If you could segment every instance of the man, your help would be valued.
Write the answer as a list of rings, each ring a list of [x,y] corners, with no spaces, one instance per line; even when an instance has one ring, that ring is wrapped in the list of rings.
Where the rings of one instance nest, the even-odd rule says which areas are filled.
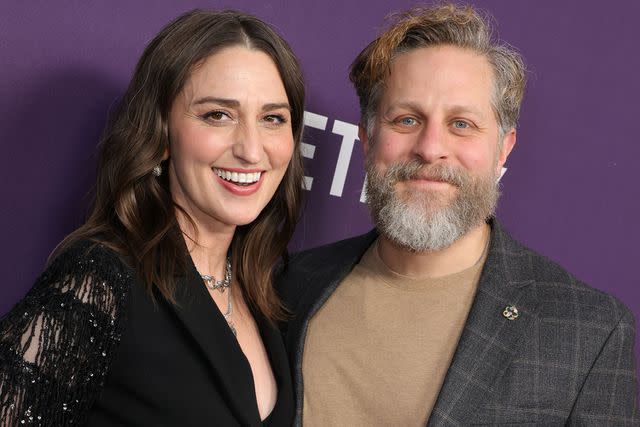
[[[294,256],[278,278],[285,303],[295,315],[287,326],[286,339],[297,389],[298,421],[306,426],[523,424],[540,425],[634,425],[638,422],[633,348],[634,322],[632,314],[619,301],[578,281],[559,266],[515,242],[494,217],[500,172],[516,142],[516,126],[526,78],[523,64],[517,52],[492,40],[487,23],[472,8],[447,5],[409,11],[358,55],[349,74],[360,98],[361,112],[360,135],[366,157],[368,203],[377,229],[367,234]]]

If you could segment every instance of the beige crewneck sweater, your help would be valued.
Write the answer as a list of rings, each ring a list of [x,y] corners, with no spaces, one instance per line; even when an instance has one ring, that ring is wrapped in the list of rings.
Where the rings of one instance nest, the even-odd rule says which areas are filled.
[[[486,254],[472,267],[448,276],[433,278],[410,278],[391,271],[378,256],[377,242],[370,247],[361,260],[310,322],[305,344],[303,360],[303,378],[304,388],[303,427],[323,426],[424,426],[432,409],[452,358],[473,300]]]

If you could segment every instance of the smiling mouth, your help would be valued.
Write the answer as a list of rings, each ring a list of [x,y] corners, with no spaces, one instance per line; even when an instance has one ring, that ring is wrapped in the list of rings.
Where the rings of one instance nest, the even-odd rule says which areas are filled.
[[[219,177],[224,180],[240,186],[249,186],[259,181],[261,176],[262,172],[254,172],[246,173],[226,170],[217,168],[213,168],[214,173]]]
[[[443,184],[452,184],[449,182],[444,180],[438,179],[423,178],[417,177],[419,178],[413,178],[407,181],[420,182],[428,183]]]

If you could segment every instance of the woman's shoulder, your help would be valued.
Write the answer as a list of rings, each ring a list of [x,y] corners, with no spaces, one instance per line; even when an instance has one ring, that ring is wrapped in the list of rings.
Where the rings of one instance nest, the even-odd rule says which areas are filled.
[[[55,253],[50,262],[45,272],[49,271],[51,273],[61,270],[68,272],[83,271],[94,273],[124,272],[131,271],[127,257],[117,250],[114,245],[101,240],[83,239],[63,245],[64,247],[56,249]]]
[[[127,263],[124,257],[104,243],[91,240],[80,240],[68,244],[56,251],[46,268],[36,280],[32,288],[25,296],[2,320],[15,316],[17,312],[28,318],[44,314],[63,318],[80,313],[91,316],[105,315],[112,317],[120,312],[125,302],[128,291],[135,278],[135,272]]]
[[[123,257],[103,243],[85,240],[66,245],[58,251],[26,296],[0,320],[0,388],[8,398],[0,401],[0,414],[17,423],[30,413],[46,415],[53,425],[66,425],[71,413],[83,420],[99,391],[108,369],[109,362],[119,340],[125,320],[123,315],[129,290],[135,277],[133,270],[128,267]]]
[[[62,249],[58,249],[45,270],[38,279],[36,285],[49,285],[53,282],[62,281],[69,283],[79,281],[89,285],[103,284],[114,289],[131,280],[135,275],[134,271],[130,266],[126,257],[118,252],[110,245],[101,241],[84,239],[65,245]]]

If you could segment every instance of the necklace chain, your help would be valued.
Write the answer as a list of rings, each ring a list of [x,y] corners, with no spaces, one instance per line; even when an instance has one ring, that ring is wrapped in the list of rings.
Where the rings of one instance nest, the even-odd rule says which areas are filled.
[[[225,265],[224,278],[221,280],[216,280],[214,276],[200,274],[200,275],[208,289],[212,290],[217,290],[221,293],[225,293],[226,290],[230,288],[232,272],[231,267],[231,262],[229,257],[227,257]],[[237,330],[231,318],[233,314],[233,301],[232,292],[230,289],[227,298],[227,309],[223,316],[235,337],[237,334]]]
[[[235,336],[237,335],[237,331],[235,326],[231,317],[233,313],[232,291],[230,289],[228,296],[227,307],[227,311],[223,315],[229,327],[234,335]]]
[[[206,275],[200,274],[206,285],[209,289],[213,290],[217,290],[223,293],[230,287],[231,281],[231,265],[230,258],[227,256],[225,265],[224,278],[221,280],[216,280],[214,276],[210,275]]]

